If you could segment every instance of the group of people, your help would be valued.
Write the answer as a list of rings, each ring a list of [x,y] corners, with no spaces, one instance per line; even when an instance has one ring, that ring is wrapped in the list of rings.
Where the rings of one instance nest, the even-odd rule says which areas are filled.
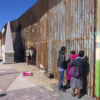
[[[26,61],[28,65],[32,65],[35,64],[36,53],[35,48],[32,47],[26,50]]]
[[[59,52],[58,63],[57,61],[58,66],[59,76],[59,82],[58,87],[59,85],[59,90],[63,90],[64,92],[65,88],[66,87],[72,87],[73,91],[72,96],[75,96],[75,89],[79,90],[78,91],[78,98],[82,97],[81,96],[80,94],[82,89],[83,92],[86,92],[86,77],[89,71],[89,69],[88,58],[86,57],[84,57],[84,51],[80,50],[78,54],[75,54],[77,53],[73,50],[74,51],[70,51],[70,55],[67,61],[65,57],[66,51],[66,47],[63,46]],[[64,85],[63,87],[64,72],[65,70],[66,72],[66,77],[67,83],[65,87]]]

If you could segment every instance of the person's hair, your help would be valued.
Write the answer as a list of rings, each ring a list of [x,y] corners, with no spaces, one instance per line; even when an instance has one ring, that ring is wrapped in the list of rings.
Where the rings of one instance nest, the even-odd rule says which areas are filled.
[[[70,54],[76,54],[75,50],[71,50],[73,51],[70,51]]]
[[[62,52],[66,50],[66,47],[62,46],[61,49]]]
[[[84,57],[84,51],[80,50],[78,55],[80,56],[78,57]]]

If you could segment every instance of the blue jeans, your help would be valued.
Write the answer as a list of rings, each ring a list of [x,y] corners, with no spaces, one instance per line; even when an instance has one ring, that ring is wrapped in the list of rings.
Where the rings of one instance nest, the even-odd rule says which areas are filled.
[[[59,90],[62,89],[64,76],[64,71],[59,71]]]

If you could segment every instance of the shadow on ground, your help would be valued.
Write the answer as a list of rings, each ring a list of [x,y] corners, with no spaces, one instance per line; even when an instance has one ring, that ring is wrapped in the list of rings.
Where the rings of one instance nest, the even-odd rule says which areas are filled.
[[[0,59],[0,63],[4,60]]]
[[[1,95],[0,93],[0,97],[3,97],[7,95],[6,93],[2,93]]]

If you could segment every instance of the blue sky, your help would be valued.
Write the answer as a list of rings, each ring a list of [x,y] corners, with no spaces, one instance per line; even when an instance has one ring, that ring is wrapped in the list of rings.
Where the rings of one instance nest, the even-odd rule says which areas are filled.
[[[0,31],[4,25],[9,21],[11,21],[17,19],[19,17],[33,5],[39,0],[0,0]]]

